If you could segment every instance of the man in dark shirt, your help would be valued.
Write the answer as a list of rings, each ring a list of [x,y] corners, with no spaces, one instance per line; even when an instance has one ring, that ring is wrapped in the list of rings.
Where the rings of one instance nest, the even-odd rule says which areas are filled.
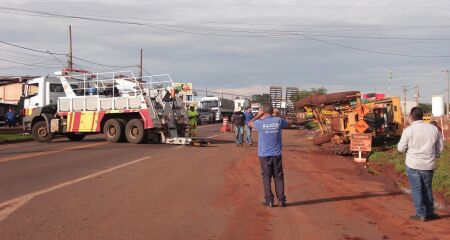
[[[240,108],[236,108],[235,111],[232,116],[231,122],[234,126],[235,127],[236,141],[237,146],[243,146],[243,137],[245,121],[245,116],[243,112],[242,112]]]
[[[247,108],[244,114],[245,116],[245,127],[244,125],[245,131],[245,140],[247,144],[252,145],[252,141],[251,134],[252,129],[248,126],[248,124],[254,117],[254,116],[251,110],[251,107],[247,107]]]
[[[286,197],[284,193],[284,176],[282,162],[282,129],[288,127],[289,123],[284,119],[272,116],[272,106],[266,103],[254,118],[249,122],[249,126],[254,128],[258,133],[258,154],[262,171],[262,176],[265,198],[263,205],[273,207],[274,203],[274,197],[271,188],[271,179],[274,178],[276,192],[279,206],[284,208],[286,205]]]

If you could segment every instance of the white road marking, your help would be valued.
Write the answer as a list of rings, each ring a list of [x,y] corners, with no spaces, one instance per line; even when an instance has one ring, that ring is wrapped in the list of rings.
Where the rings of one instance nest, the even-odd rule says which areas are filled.
[[[178,146],[173,149],[179,149],[185,147],[184,145],[182,146]]]
[[[63,188],[70,185],[78,183],[82,181],[97,177],[97,176],[105,174],[140,162],[152,158],[149,156],[147,156],[119,165],[98,172],[82,177],[76,179],[70,180],[66,182],[31,193],[27,194],[5,202],[0,203],[0,222],[5,219],[22,206],[35,197],[44,194]]]
[[[214,135],[206,138],[210,139],[208,138],[213,138],[218,136],[220,135]]]

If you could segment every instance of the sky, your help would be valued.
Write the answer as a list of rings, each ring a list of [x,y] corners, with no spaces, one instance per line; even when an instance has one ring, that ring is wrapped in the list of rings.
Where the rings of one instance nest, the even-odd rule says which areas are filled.
[[[146,74],[162,74],[169,73],[176,82],[192,82],[195,89],[247,95],[268,93],[270,86],[298,87],[302,90],[324,86],[331,92],[357,90],[364,92],[382,92],[388,94],[389,84],[389,67],[392,72],[391,95],[403,97],[402,86],[408,86],[407,97],[411,101],[414,97],[414,87],[419,86],[421,102],[431,102],[431,96],[446,94],[446,73],[442,72],[450,66],[450,10],[450,2],[446,0],[423,1],[415,0],[316,0],[300,1],[268,0],[250,1],[228,0],[193,0],[185,1],[137,0],[119,1],[115,0],[81,1],[56,0],[14,1],[0,1],[0,41],[38,50],[59,53],[68,53],[68,25],[72,26],[74,56],[93,62],[113,66],[107,67],[75,59],[75,66],[95,72],[130,70],[138,74],[139,52],[142,47],[144,54],[143,63]],[[67,63],[65,56],[35,52],[0,43],[0,75],[50,75]],[[78,18],[58,17],[47,13],[74,16]]]

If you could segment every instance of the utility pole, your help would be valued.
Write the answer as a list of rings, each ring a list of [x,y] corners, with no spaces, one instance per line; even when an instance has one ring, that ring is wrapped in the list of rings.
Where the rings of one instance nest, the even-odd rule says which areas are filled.
[[[72,36],[71,25],[69,25],[69,46],[68,63],[68,69],[70,69],[70,72],[73,68],[73,62],[72,45]]]
[[[449,117],[449,110],[450,94],[450,84],[449,71],[448,69],[440,72],[445,72],[447,75],[447,103],[446,114],[444,115],[446,115],[448,119]]]
[[[208,91],[207,86],[205,89],[206,89],[205,93],[206,91],[206,97],[208,97]]]
[[[419,104],[420,94],[419,90],[419,86],[415,86],[414,89],[416,90],[415,93],[415,97],[416,105],[418,108]]]
[[[407,95],[408,86],[402,86],[404,98],[403,109],[404,107],[404,123],[406,126],[406,118],[407,112],[406,107],[407,103],[406,102],[407,98],[406,95],[407,97],[406,93]]]
[[[141,47],[140,52],[140,66],[139,64],[140,70],[140,80],[142,80],[143,74],[143,50]]]

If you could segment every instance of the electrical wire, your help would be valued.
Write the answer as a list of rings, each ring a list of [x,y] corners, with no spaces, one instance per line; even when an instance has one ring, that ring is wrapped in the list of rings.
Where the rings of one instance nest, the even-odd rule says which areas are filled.
[[[35,52],[44,53],[54,55],[62,55],[67,56],[67,54],[64,54],[51,51],[46,51],[30,48],[15,44],[0,40],[0,43],[15,47]],[[97,65],[106,67],[119,68],[125,68],[136,67],[131,65],[129,66],[120,66],[110,65],[99,63],[82,58],[74,56],[71,56],[75,59]]]
[[[49,12],[28,10],[24,9],[5,7],[0,7],[0,8],[31,13],[39,14],[47,16],[51,16],[61,18],[67,18],[117,24],[121,24],[151,27],[168,31],[198,35],[218,36],[239,37],[272,37],[301,36],[307,39],[321,43],[334,46],[362,52],[366,52],[374,54],[405,57],[420,58],[449,58],[449,55],[416,55],[382,51],[359,48],[344,44],[333,42],[326,40],[320,39],[311,34],[307,34],[302,32],[264,32],[269,35],[254,35],[262,32],[249,29],[246,30],[207,28],[195,26],[190,27],[191,30],[178,29],[175,27],[181,27],[176,25],[169,26],[161,24],[149,24],[137,22],[98,18],[96,17],[85,17],[73,15],[53,13]],[[97,63],[78,58],[77,59],[102,66],[117,67],[122,67],[120,66],[115,66]],[[348,37],[340,35],[336,36],[330,35],[321,35],[325,37]],[[230,32],[237,33],[239,34],[231,34],[215,33],[217,32]],[[199,30],[206,31],[217,31],[215,32],[199,32]],[[376,39],[380,39],[380,37],[374,37],[370,36],[369,38]],[[412,38],[401,38],[405,41],[407,39],[412,40]],[[448,40],[443,38],[441,39],[432,39],[435,40]],[[420,40],[431,40],[432,38],[422,39]],[[9,44],[16,47],[18,45]],[[401,39],[399,38],[390,38],[393,39]],[[361,38],[364,36],[356,36]],[[242,35],[243,32],[247,35]]]

